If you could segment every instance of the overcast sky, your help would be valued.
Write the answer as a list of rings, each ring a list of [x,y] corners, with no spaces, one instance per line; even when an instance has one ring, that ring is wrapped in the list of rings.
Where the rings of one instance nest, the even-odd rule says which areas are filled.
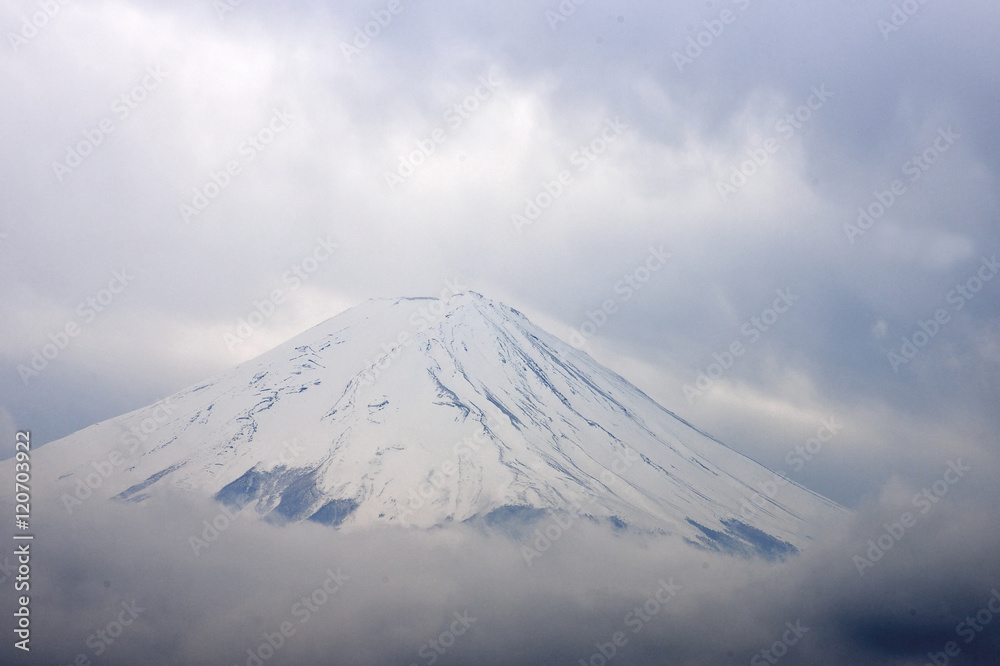
[[[886,483],[927,484],[957,455],[982,464],[996,460],[1000,353],[998,230],[1000,8],[987,0],[924,4],[846,1],[774,6],[755,0],[684,3],[584,2],[425,3],[239,2],[18,2],[0,1],[0,86],[3,90],[0,177],[0,434],[9,457],[15,429],[32,429],[36,443],[48,441],[159,399],[247,359],[370,297],[447,294],[456,283],[507,303],[568,342],[574,341],[664,405],[739,450],[852,508],[885,492]],[[812,459],[790,467],[789,454],[821,430],[825,418],[843,426]],[[259,307],[264,313],[249,332],[239,324]]]

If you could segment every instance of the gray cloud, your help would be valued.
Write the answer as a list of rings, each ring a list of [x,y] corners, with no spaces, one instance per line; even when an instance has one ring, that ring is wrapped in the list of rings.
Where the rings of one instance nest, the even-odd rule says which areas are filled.
[[[997,12],[973,3],[950,9],[926,6],[885,39],[878,28],[893,7],[823,5],[784,12],[744,2],[685,8],[583,5],[553,28],[540,5],[429,8],[408,4],[349,62],[342,49],[382,5],[339,10],[319,3],[296,7],[244,4],[220,18],[211,6],[108,3],[62,7],[34,38],[3,55],[2,77],[21,94],[3,109],[5,153],[24,157],[7,163],[2,310],[8,331],[2,348],[6,409],[41,442],[149,402],[253,355],[369,296],[434,293],[455,276],[528,312],[564,337],[601,303],[652,244],[668,247],[673,262],[599,331],[588,347],[668,406],[724,434],[743,421],[717,389],[691,407],[681,391],[779,287],[802,293],[802,307],[773,328],[719,383],[791,412],[833,412],[866,419],[871,464],[902,454],[900,423],[923,421],[947,428],[995,429],[995,288],[989,284],[910,365],[895,373],[885,358],[996,247],[992,62],[986,47]],[[342,250],[304,283],[247,344],[230,351],[223,338],[326,234],[335,237]],[[135,282],[27,387],[17,372],[122,266],[136,274]],[[731,442],[769,464],[796,442],[791,434],[758,425]],[[870,230],[850,243],[843,228],[897,178],[908,190]],[[723,202],[716,188],[766,138],[778,139],[779,150]],[[564,170],[573,181],[522,235],[509,220]],[[384,179],[437,128],[447,128],[446,139],[395,192]],[[848,505],[877,490],[884,474],[841,496],[859,464],[830,469],[820,488]],[[571,157],[616,116],[629,129],[584,171]],[[949,126],[961,137],[914,183],[902,168]],[[187,225],[180,211],[233,159],[241,170]],[[495,93],[453,128],[444,114],[472,94],[484,74],[501,82]],[[115,127],[70,174],[53,171],[104,119]],[[295,120],[251,159],[245,141],[265,130],[275,108],[287,108]],[[779,124],[823,85],[833,94],[789,137]],[[690,39],[708,44],[680,72],[674,54],[685,54]],[[151,66],[165,72],[152,90],[136,93]],[[3,18],[14,30],[28,14],[11,4]],[[724,10],[734,19],[709,41],[708,36]],[[936,450],[939,443],[927,438],[916,448]]]
[[[69,515],[56,500],[43,501],[45,524],[36,530],[32,580],[33,650],[27,661],[7,643],[0,650],[18,663],[69,663],[80,654],[96,663],[244,663],[268,641],[280,647],[264,663],[432,663],[496,663],[577,663],[615,642],[615,663],[737,664],[770,649],[786,663],[920,663],[954,641],[965,663],[989,663],[1000,642],[989,603],[997,586],[997,534],[976,501],[985,494],[996,497],[995,482],[967,470],[925,511],[928,500],[912,500],[922,489],[896,482],[850,524],[829,531],[826,539],[786,563],[770,564],[720,557],[667,540],[613,534],[583,521],[569,526],[550,543],[531,535],[523,544],[459,525],[431,533],[399,530],[340,533],[318,525],[269,526],[260,522],[225,518],[222,506],[186,494],[161,496],[143,506],[90,501]],[[521,547],[541,549],[528,567]],[[13,594],[3,594],[4,612],[13,612]],[[858,566],[856,557],[873,557],[872,566]]]

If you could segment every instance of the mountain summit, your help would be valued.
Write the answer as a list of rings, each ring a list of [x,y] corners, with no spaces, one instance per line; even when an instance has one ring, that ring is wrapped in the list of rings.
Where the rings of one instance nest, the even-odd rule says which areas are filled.
[[[255,359],[156,404],[79,431],[38,451],[49,459],[41,468],[57,469],[67,510],[92,493],[130,502],[144,502],[166,485],[209,493],[232,510],[278,522],[312,520],[345,530],[393,524],[421,528],[471,521],[490,526],[529,525],[552,512],[585,517],[616,529],[673,534],[701,548],[777,558],[805,546],[823,522],[847,514],[841,507],[767,470],[666,410],[620,376],[531,323],[520,312],[470,291],[444,299],[420,298],[370,300],[323,323]],[[781,490],[762,494],[768,483]]]

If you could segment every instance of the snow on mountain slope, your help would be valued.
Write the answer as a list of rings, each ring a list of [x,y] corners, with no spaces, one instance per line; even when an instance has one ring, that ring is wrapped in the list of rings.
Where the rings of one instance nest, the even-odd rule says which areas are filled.
[[[773,557],[804,547],[825,521],[843,517],[847,511],[790,481],[771,498],[757,492],[776,475],[670,413],[615,373],[533,325],[517,311],[468,291],[446,299],[371,300],[339,315],[255,359],[159,403],[85,429],[38,449],[39,470],[58,470],[51,480],[69,508],[88,493],[140,503],[165,484],[210,494],[231,507],[278,522],[309,519],[346,529],[381,524],[426,527],[476,519],[489,524],[537,520],[548,510],[587,516],[615,527],[671,533],[704,548]]]

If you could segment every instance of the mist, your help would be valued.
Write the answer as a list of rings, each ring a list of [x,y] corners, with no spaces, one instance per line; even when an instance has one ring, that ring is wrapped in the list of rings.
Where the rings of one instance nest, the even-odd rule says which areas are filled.
[[[278,526],[230,513],[224,506],[194,494],[168,490],[141,505],[102,501],[87,502],[69,514],[62,505],[41,505],[34,542],[30,586],[33,629],[30,658],[5,643],[3,658],[17,663],[100,664],[298,664],[302,663],[497,664],[643,664],[848,663],[923,664],[952,647],[958,663],[988,663],[1000,645],[995,616],[1000,609],[1000,536],[974,499],[987,491],[996,496],[995,483],[969,472],[923,513],[922,489],[895,483],[881,497],[795,557],[771,563],[711,553],[667,537],[617,531],[583,520],[559,528],[545,520],[521,540],[463,524],[430,530],[384,529],[337,530],[308,522]],[[4,549],[3,613],[12,612],[13,553]],[[904,512],[915,517],[911,527],[898,528]]]

